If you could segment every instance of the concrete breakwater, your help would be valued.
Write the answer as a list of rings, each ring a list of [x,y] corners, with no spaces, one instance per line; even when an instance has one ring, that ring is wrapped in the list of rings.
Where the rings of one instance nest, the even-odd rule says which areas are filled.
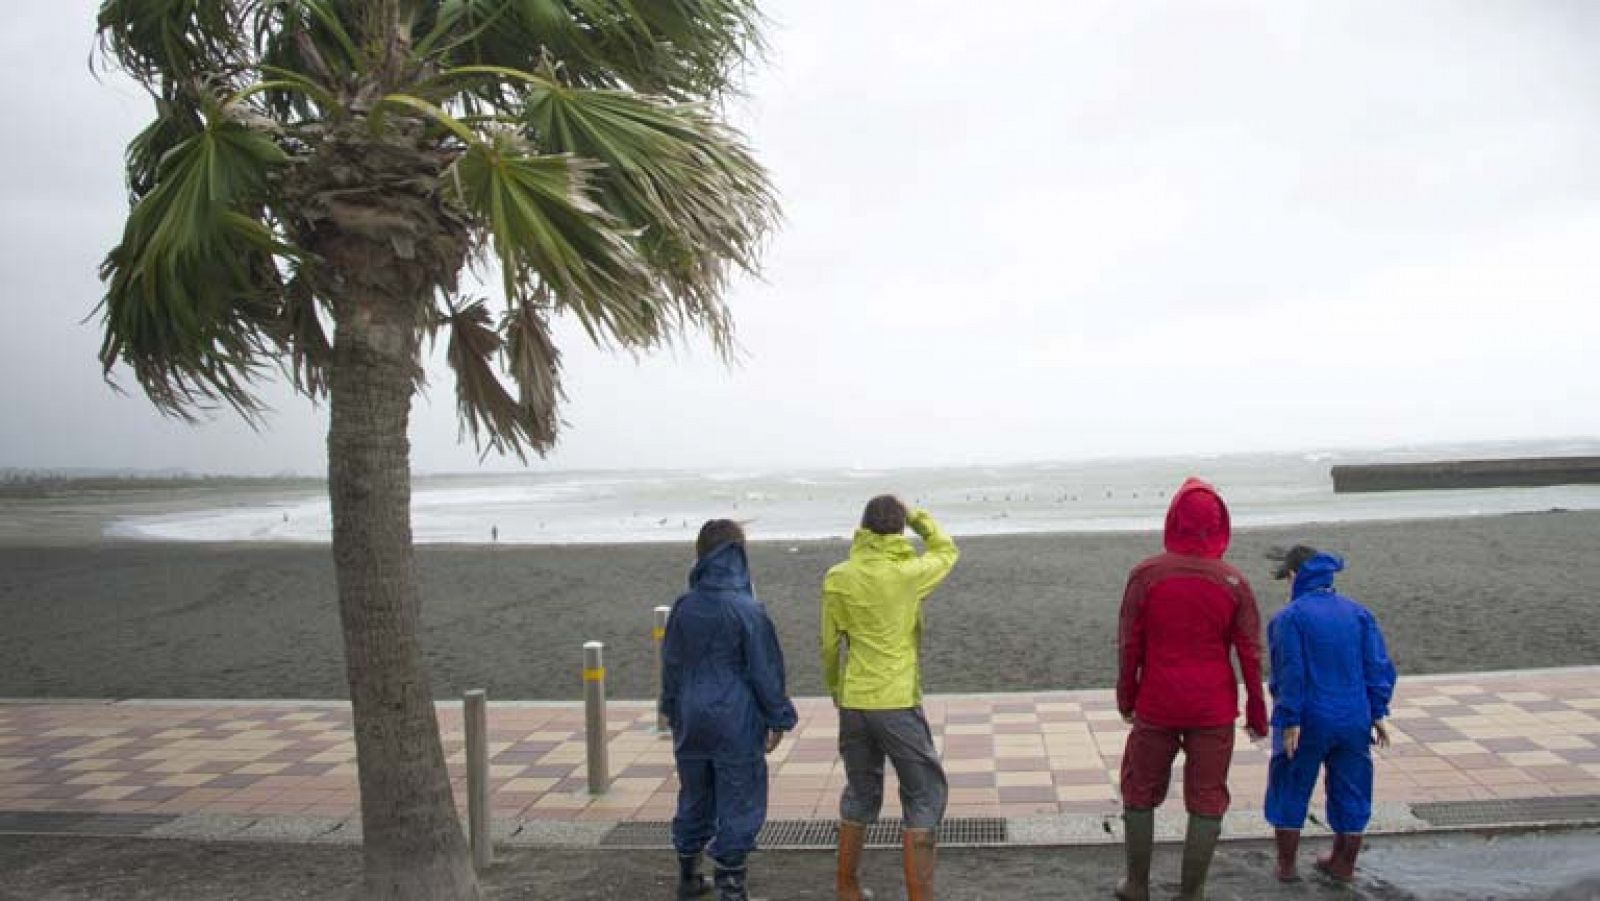
[[[1533,458],[1439,461],[1419,463],[1358,465],[1334,465],[1331,471],[1335,493],[1511,487],[1532,487],[1583,484],[1600,484],[1600,457],[1543,457]]]

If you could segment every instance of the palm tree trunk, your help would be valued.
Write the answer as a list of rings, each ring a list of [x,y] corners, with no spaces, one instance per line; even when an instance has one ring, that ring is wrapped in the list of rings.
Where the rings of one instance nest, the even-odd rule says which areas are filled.
[[[428,675],[419,644],[420,597],[412,547],[408,423],[418,361],[418,339],[414,314],[404,300],[377,290],[373,280],[355,276],[336,305],[336,337],[330,376],[329,487],[333,524],[333,549],[359,769],[365,864],[363,898],[373,901],[477,901],[481,896],[452,797]],[[372,267],[384,266],[368,244],[350,255]]]

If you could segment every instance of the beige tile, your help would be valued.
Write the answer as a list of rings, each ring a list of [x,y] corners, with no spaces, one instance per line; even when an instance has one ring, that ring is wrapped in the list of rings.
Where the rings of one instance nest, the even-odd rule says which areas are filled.
[[[507,792],[544,792],[554,787],[560,781],[554,778],[534,777],[523,777],[509,780],[501,787],[500,791]]]
[[[997,787],[1036,786],[1049,786],[1053,784],[1052,774],[1048,772],[1028,771],[1020,771],[1016,772],[1000,772],[996,774]]]
[[[1589,749],[1595,747],[1594,743],[1586,739],[1571,735],[1534,736],[1530,740],[1548,750],[1566,750]]]
[[[1447,757],[1488,753],[1488,749],[1473,741],[1448,741],[1432,743],[1427,747],[1436,754]]]
[[[1501,755],[1508,764],[1517,767],[1553,765],[1565,765],[1568,761],[1547,750],[1539,751],[1511,752]]]
[[[83,800],[119,800],[142,790],[142,786],[128,786],[106,785],[91,790],[78,797]]]
[[[195,773],[178,773],[167,777],[156,784],[160,786],[173,787],[190,787],[201,786],[219,777],[215,774]]]
[[[1068,785],[1058,786],[1056,790],[1058,801],[1089,801],[1115,798],[1115,793],[1110,783],[1102,785]]]

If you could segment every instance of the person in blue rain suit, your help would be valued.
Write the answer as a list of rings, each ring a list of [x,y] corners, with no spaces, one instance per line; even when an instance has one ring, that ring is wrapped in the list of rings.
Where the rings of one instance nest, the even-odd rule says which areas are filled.
[[[1332,853],[1318,861],[1317,868],[1338,881],[1351,882],[1372,806],[1373,788],[1372,744],[1387,748],[1389,738],[1385,724],[1397,677],[1377,621],[1364,606],[1334,591],[1334,575],[1345,568],[1343,558],[1302,545],[1272,555],[1281,561],[1275,576],[1292,579],[1291,602],[1269,622],[1273,741],[1264,814],[1274,828],[1277,847],[1276,877],[1286,882],[1297,879],[1295,860],[1300,836],[1319,771],[1326,771],[1327,824],[1336,833]]]
[[[774,627],[753,590],[742,527],[732,520],[711,520],[703,525],[696,542],[697,560],[689,579],[690,590],[674,603],[669,617],[662,649],[663,685],[660,709],[670,724],[680,785],[678,809],[671,830],[680,865],[678,899],[701,898],[716,889],[720,901],[747,901],[746,864],[767,815],[768,772],[765,758],[797,723],[796,710],[786,694],[784,660]],[[701,853],[707,852],[715,864],[715,880],[708,880],[700,871]]]

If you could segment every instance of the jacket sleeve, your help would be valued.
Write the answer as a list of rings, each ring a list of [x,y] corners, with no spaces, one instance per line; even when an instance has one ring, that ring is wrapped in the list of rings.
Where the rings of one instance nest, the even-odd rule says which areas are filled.
[[[1144,637],[1143,606],[1147,584],[1137,570],[1130,576],[1126,586],[1119,616],[1118,639],[1118,674],[1116,692],[1118,710],[1125,718],[1133,715],[1138,697],[1144,653]]]
[[[821,605],[822,610],[820,640],[821,658],[821,667],[827,692],[837,704],[841,697],[840,662],[839,647],[842,631],[839,623],[836,597],[825,585]]]
[[[677,732],[677,700],[682,679],[683,652],[680,619],[677,614],[681,598],[673,606],[669,615],[659,663],[662,677],[662,692],[659,701],[659,714],[667,718],[670,729]]]
[[[1397,679],[1396,670],[1388,654],[1384,637],[1376,620],[1369,611],[1363,610],[1363,666],[1366,691],[1372,722],[1388,718],[1390,704]]]
[[[776,731],[791,731],[797,723],[797,712],[787,695],[784,657],[774,627],[764,608],[754,603],[744,618],[744,656],[746,675],[768,729]]]
[[[1297,618],[1281,613],[1271,624],[1270,646],[1274,704],[1271,724],[1278,729],[1302,725],[1304,711],[1307,661],[1305,657],[1303,640]]]
[[[959,557],[959,550],[952,539],[926,510],[918,509],[909,514],[907,521],[910,526],[923,540],[926,546],[925,552],[910,564],[914,589],[919,600],[924,600],[937,588],[953,569]]]
[[[1246,695],[1245,717],[1247,728],[1259,735],[1264,735],[1269,727],[1262,681],[1261,650],[1261,624],[1258,606],[1248,582],[1241,577],[1235,591],[1238,600],[1232,630],[1231,640],[1239,662]]]

